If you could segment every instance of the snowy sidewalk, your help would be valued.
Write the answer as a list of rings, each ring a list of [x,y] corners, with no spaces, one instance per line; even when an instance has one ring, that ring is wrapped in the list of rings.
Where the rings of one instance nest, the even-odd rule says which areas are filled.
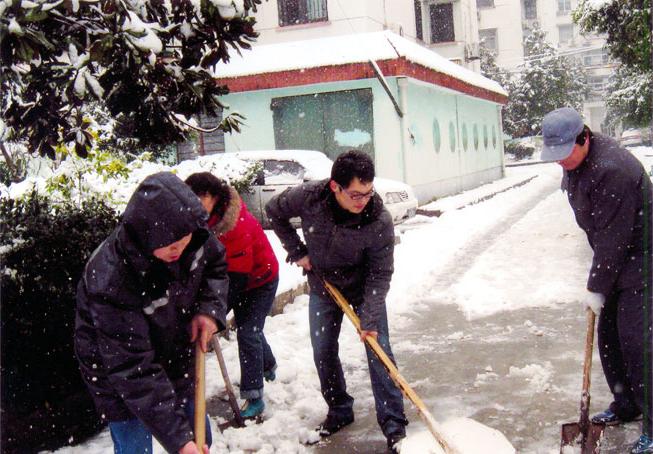
[[[441,217],[429,218],[416,228],[403,232],[395,253],[395,272],[387,301],[392,341],[400,370],[424,400],[438,422],[453,417],[469,417],[503,432],[520,453],[554,453],[559,449],[559,424],[577,419],[581,369],[584,319],[578,300],[583,293],[589,257],[586,239],[576,225],[564,195],[559,190],[560,169],[555,164],[508,169],[508,178],[523,179],[538,174],[528,183],[459,210],[446,210]],[[340,341],[340,353],[350,392],[355,398],[356,422],[323,444],[310,449],[302,444],[326,413],[312,357],[308,329],[307,296],[301,296],[280,315],[268,319],[264,330],[279,363],[277,381],[265,384],[266,421],[241,429],[230,429],[214,437],[213,453],[316,453],[385,452],[385,442],[377,426],[363,347],[349,323],[344,321]],[[220,409],[221,416],[232,417],[226,406],[215,399],[223,388],[216,360],[209,355],[207,366],[207,396],[212,397],[209,409]],[[107,430],[79,447],[60,449],[58,453],[111,453],[111,441]],[[608,394],[596,359],[593,377],[593,409],[598,409],[607,403]],[[233,382],[239,382],[235,335],[231,341],[221,342]],[[406,402],[411,432],[423,428],[410,403]],[[611,443],[636,438],[631,427],[611,435]],[[297,269],[282,263],[283,281],[299,278]],[[486,188],[485,194],[497,191]],[[164,452],[157,446],[154,453]]]

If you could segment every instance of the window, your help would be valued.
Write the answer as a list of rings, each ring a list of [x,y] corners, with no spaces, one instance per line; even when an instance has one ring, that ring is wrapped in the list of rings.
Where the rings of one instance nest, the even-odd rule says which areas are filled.
[[[496,53],[498,51],[497,40],[497,29],[484,29],[479,31],[479,36],[481,44],[484,48],[492,51]]]
[[[600,92],[604,91],[607,85],[609,76],[588,76],[587,80],[590,90]]]
[[[468,133],[466,124],[463,124],[462,129],[462,143],[464,151],[467,151],[468,149]]]
[[[571,0],[558,0],[558,7],[557,14],[560,15],[565,15],[570,13],[571,9]]]
[[[523,11],[524,19],[536,19],[537,17],[537,13],[536,0],[523,0]]]
[[[495,126],[493,124],[492,129],[492,140],[493,148],[495,148],[496,150],[497,144],[497,134]]]
[[[422,0],[414,0],[415,19],[416,25],[416,37],[418,40],[423,41],[423,36],[422,13]]]
[[[473,127],[473,138],[474,148],[477,152],[479,148],[479,133],[477,124],[474,124]]]
[[[608,56],[606,52],[602,49],[598,49],[590,51],[584,53],[582,59],[582,64],[586,66],[596,66],[606,64],[608,61]]]
[[[487,125],[484,125],[483,128],[483,139],[484,147],[487,151],[488,147],[488,141],[489,143],[488,134],[488,129]]]
[[[278,0],[279,22],[280,27],[316,22],[324,21],[328,20],[327,9],[327,0]]]
[[[273,115],[273,128],[276,149],[304,149],[321,151],[334,160],[341,152],[355,147],[374,157],[373,130],[373,114],[372,107],[373,97],[371,89],[358,89],[293,96],[273,98],[270,105]]]
[[[454,124],[450,120],[449,127],[449,139],[450,151],[455,154],[456,148],[456,129]]]
[[[440,4],[430,4],[429,9],[431,37],[431,43],[454,42],[455,38],[453,18],[453,3],[442,3]]]
[[[494,7],[494,0],[476,0],[477,6],[477,8],[487,8]]]
[[[573,40],[573,25],[571,24],[567,24],[563,25],[559,25],[558,28],[559,38],[559,42],[564,44],[569,43]]]
[[[434,149],[436,153],[440,152],[441,143],[440,132],[439,122],[438,122],[437,118],[434,118],[433,123],[433,139]]]

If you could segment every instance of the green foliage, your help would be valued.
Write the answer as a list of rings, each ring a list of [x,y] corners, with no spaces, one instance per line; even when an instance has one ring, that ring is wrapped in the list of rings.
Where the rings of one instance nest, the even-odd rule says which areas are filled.
[[[519,68],[519,73],[511,79],[508,86],[509,96],[509,102],[504,108],[504,131],[514,137],[525,137],[539,134],[543,117],[550,111],[563,106],[569,106],[581,111],[587,88],[586,76],[582,70],[572,62],[559,55],[554,47],[546,41],[544,32],[536,26],[524,40],[524,47],[526,56],[525,61]]]
[[[643,72],[636,68],[621,65],[616,71],[610,80],[607,90],[609,94],[606,99],[607,110],[606,123],[611,127],[621,123],[624,129],[649,125],[652,121],[653,103],[653,69]]]
[[[90,103],[97,103],[116,123],[116,132],[122,137],[137,139],[142,146],[168,144],[184,140],[187,129],[182,119],[201,114],[215,115],[222,107],[218,97],[227,93],[226,87],[217,86],[210,69],[220,61],[229,61],[229,51],[251,48],[250,42],[258,35],[253,30],[254,19],[248,15],[262,0],[243,0],[242,8],[219,6],[208,0],[125,2],[117,0],[96,1],[35,1],[5,0],[0,3],[0,110],[13,140],[27,140],[30,149],[54,158],[56,145],[72,143],[77,154],[85,157],[94,140],[83,110]],[[238,118],[227,116],[220,127],[227,132],[238,129]]]
[[[608,108],[606,124],[614,126],[622,122],[625,127],[649,125],[653,122],[653,90],[651,82],[653,78],[652,55],[651,43],[653,26],[651,12],[651,0],[615,0],[607,1],[597,8],[589,0],[581,0],[573,14],[574,21],[580,25],[582,31],[599,33],[606,36],[606,44],[609,54],[623,64],[612,77],[607,91],[606,104]]]
[[[108,236],[117,223],[117,214],[102,202],[97,200],[86,202],[80,207],[70,204],[55,204],[33,194],[22,200],[0,199],[0,260],[3,265],[1,279],[2,304],[0,308],[3,429],[3,452],[35,452],[42,449],[52,449],[71,441],[75,442],[99,429],[99,422],[80,375],[73,350],[73,337],[76,287],[85,264],[93,250]]]
[[[592,32],[606,35],[606,45],[611,56],[626,65],[639,69],[644,72],[651,70],[651,0],[616,0],[606,1],[598,8],[589,0],[580,0],[578,5],[573,14],[574,21],[580,26],[582,32]]]
[[[249,192],[252,186],[259,176],[263,171],[263,164],[261,161],[257,161],[252,163],[252,164],[242,176],[238,179],[233,179],[229,182],[232,187],[240,194],[245,194]]]
[[[81,203],[82,197],[87,193],[93,193],[85,183],[84,177],[91,174],[98,175],[105,184],[109,179],[126,178],[129,174],[129,169],[125,161],[105,151],[97,151],[93,150],[89,152],[87,160],[73,155],[64,146],[57,146],[57,153],[62,157],[67,158],[57,172],[46,181],[46,189],[52,195],[58,195],[54,198],[70,201],[76,197],[80,197],[77,203]],[[143,153],[141,158],[146,160],[152,158],[149,154]],[[110,198],[111,194],[106,195]]]

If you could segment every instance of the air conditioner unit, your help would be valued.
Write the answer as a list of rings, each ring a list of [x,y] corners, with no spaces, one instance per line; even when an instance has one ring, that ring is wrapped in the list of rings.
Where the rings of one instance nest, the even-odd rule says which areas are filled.
[[[476,60],[480,59],[480,47],[478,42],[473,42],[471,43],[467,43],[465,46],[465,61],[469,61]]]

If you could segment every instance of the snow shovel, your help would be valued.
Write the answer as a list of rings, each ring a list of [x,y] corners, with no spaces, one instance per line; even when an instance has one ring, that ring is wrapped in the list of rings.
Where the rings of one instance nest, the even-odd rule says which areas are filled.
[[[229,377],[219,341],[218,336],[214,335],[212,338],[212,344],[218,361],[228,397],[230,406],[234,414],[234,421],[226,423],[226,426],[244,427],[245,425],[240,413],[240,410],[237,402],[232,384]]]
[[[421,399],[409,385],[399,372],[397,368],[383,350],[375,338],[367,336],[365,341],[385,367],[394,383],[404,395],[416,406],[418,413],[438,444],[446,454],[456,454],[457,452],[446,440],[442,433],[438,430],[438,424],[430,413]],[[359,334],[361,331],[360,320],[340,291],[324,279],[322,279],[325,288],[332,298],[348,317]]]
[[[562,425],[561,434],[561,454],[571,451],[567,447],[573,448],[580,446],[581,454],[598,454],[600,451],[600,445],[605,425],[598,423],[594,423],[589,420],[590,394],[590,376],[592,361],[593,344],[594,336],[595,314],[589,307],[587,310],[587,328],[583,374],[582,391],[580,405],[580,418],[578,423],[568,423]]]
[[[206,412],[205,389],[205,353],[201,350],[200,341],[198,340],[195,347],[195,391],[194,426],[195,442],[200,452],[203,452],[203,446],[205,445],[206,431]]]

